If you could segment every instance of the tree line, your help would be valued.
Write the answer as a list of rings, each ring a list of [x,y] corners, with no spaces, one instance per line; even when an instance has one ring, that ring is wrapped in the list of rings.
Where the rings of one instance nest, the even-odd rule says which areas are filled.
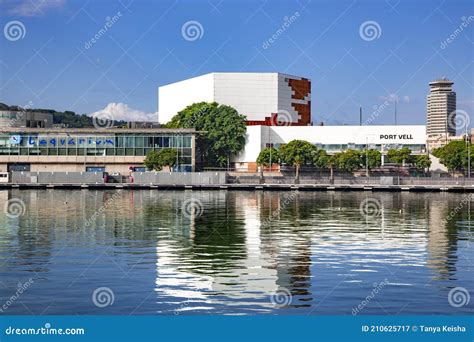
[[[163,128],[193,128],[198,132],[196,140],[197,169],[208,167],[229,167],[231,157],[242,151],[245,146],[246,124],[246,118],[230,106],[219,104],[215,102],[199,102],[188,106],[178,113],[166,124],[162,125]],[[257,164],[267,167],[271,164],[292,165],[298,175],[301,166],[314,166],[320,168],[330,169],[332,174],[334,169],[350,172],[360,169],[373,169],[381,166],[381,152],[373,149],[359,151],[350,149],[339,153],[330,154],[307,141],[294,140],[289,143],[278,148],[270,147],[263,149],[258,156]],[[465,170],[467,166],[467,148],[463,141],[456,141],[436,150],[432,153],[451,171]],[[431,166],[429,155],[412,155],[412,151],[408,147],[387,151],[388,162],[398,165],[411,165],[425,170]],[[173,167],[177,161],[174,153],[164,148],[163,152],[154,152],[148,159],[150,169],[160,170],[165,166]]]
[[[260,153],[256,161],[259,166],[269,167],[273,164],[286,165],[290,165],[295,167],[295,178],[298,179],[301,166],[314,166],[320,168],[325,168],[331,170],[331,178],[334,169],[350,172],[360,169],[366,168],[369,170],[381,166],[382,155],[380,151],[372,149],[368,149],[364,151],[350,149],[330,155],[324,149],[320,149],[309,142],[302,140],[292,140],[288,144],[280,146],[278,149],[271,147],[264,148]],[[412,155],[410,149],[405,147],[401,149],[392,149],[387,152],[387,156],[390,162],[399,165],[412,165],[418,168],[427,169],[432,163],[427,155]]]

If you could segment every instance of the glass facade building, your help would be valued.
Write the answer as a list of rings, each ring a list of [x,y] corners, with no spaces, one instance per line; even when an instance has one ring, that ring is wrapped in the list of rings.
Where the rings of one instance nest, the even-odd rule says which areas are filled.
[[[178,160],[177,171],[192,171],[194,164],[194,130],[164,129],[110,129],[98,130],[94,129],[58,130],[51,129],[33,130],[10,130],[6,132],[0,132],[0,156],[22,156],[39,157],[43,160],[48,157],[64,156],[103,157],[104,163],[111,157],[145,157],[149,151],[165,148],[175,148],[178,153]],[[130,160],[137,160],[137,158],[130,158]]]

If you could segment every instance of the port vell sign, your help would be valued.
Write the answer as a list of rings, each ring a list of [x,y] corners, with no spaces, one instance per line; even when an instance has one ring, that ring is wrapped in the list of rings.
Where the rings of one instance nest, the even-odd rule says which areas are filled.
[[[412,134],[380,134],[379,138],[381,139],[379,140],[412,140],[414,139]]]

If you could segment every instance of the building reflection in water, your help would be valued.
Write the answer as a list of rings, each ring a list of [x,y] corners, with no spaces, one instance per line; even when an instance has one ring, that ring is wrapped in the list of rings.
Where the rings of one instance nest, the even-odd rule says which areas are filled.
[[[201,216],[196,216],[194,212],[188,217],[183,218],[182,224],[189,226],[190,232],[188,237],[192,247],[176,246],[178,239],[172,244],[165,240],[158,241],[157,252],[157,269],[156,290],[159,297],[171,296],[182,300],[181,305],[175,310],[182,311],[199,309],[199,302],[205,302],[201,309],[216,307],[237,300],[240,305],[253,305],[257,301],[260,310],[273,307],[268,297],[277,290],[277,272],[272,256],[262,248],[261,233],[261,222],[257,196],[235,196],[235,193],[219,192],[217,197],[213,194],[208,194],[211,198],[200,196],[192,196],[205,206]],[[217,203],[217,210],[231,217],[216,217],[216,208],[210,205]],[[211,221],[217,219],[220,224],[216,225]],[[199,258],[201,262],[191,267]],[[221,256],[227,253],[230,258]],[[190,255],[182,255],[186,253],[194,253]],[[207,251],[215,250],[213,254]]]
[[[275,309],[269,297],[282,287],[288,289],[294,297],[290,307],[314,305],[320,294],[315,289],[322,281],[320,270],[333,268],[347,273],[349,281],[359,280],[361,272],[377,271],[381,264],[388,266],[430,267],[435,281],[455,278],[460,229],[456,222],[470,219],[470,201],[450,220],[445,220],[462,199],[461,195],[450,194],[408,193],[299,193],[289,200],[292,192],[172,191],[141,190],[137,191],[111,191],[9,190],[0,192],[0,209],[10,198],[20,198],[26,205],[25,215],[12,219],[0,214],[0,270],[3,274],[18,269],[39,274],[51,272],[56,257],[62,257],[62,248],[79,247],[89,251],[91,247],[109,248],[106,254],[124,269],[135,268],[137,260],[142,260],[140,247],[147,248],[153,263],[150,276],[154,278],[153,290],[161,312],[216,309],[219,313],[232,312],[233,305],[257,312],[267,312]],[[376,198],[380,203],[379,213],[374,217],[361,217],[358,204],[367,198]],[[200,201],[203,210],[183,216],[182,203],[191,197]],[[138,257],[117,259],[126,254]]]
[[[457,235],[455,226],[456,222],[456,218],[451,219],[447,219],[450,214],[450,210],[454,209],[446,198],[435,198],[426,203],[428,215],[428,238],[427,251],[430,255],[427,259],[427,265],[436,272],[436,279],[442,279],[446,280],[452,278],[456,272],[457,250]],[[454,202],[454,206],[459,205]]]

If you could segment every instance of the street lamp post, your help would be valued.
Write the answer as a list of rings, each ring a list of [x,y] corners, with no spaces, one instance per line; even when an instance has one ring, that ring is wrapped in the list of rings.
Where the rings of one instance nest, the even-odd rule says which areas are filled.
[[[272,167],[272,150],[271,133],[271,127],[267,128],[269,129],[269,137],[268,141],[269,139],[270,153],[270,175],[271,177]]]
[[[368,138],[366,135],[366,177],[369,177],[368,162]]]
[[[467,153],[468,169],[468,178],[472,177],[471,176],[470,158],[470,143],[468,137],[468,129],[466,124],[465,138],[466,140]]]

